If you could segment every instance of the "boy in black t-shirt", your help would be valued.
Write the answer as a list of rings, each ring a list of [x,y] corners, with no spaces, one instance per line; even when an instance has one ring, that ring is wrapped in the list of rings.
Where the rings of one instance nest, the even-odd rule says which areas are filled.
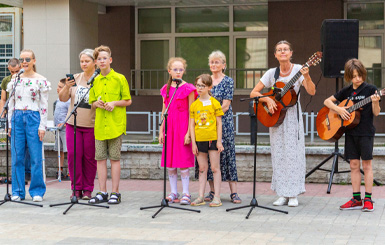
[[[371,199],[373,182],[372,159],[373,146],[374,140],[375,128],[373,124],[373,116],[378,116],[380,112],[380,108],[379,103],[380,97],[377,93],[377,88],[373,85],[366,83],[365,81],[367,73],[365,68],[361,62],[357,59],[352,59],[346,62],[344,77],[345,81],[353,83],[349,86],[344,88],[324,101],[324,105],[337,112],[343,120],[348,120],[350,115],[346,108],[348,107],[340,107],[335,104],[337,101],[341,102],[346,99],[351,100],[356,103],[368,97],[371,97],[372,103],[365,104],[360,111],[361,117],[359,124],[355,127],[345,131],[345,157],[350,160],[351,178],[353,190],[353,198],[349,201],[340,207],[340,210],[362,209],[362,211],[370,212],[374,210],[373,203]],[[364,206],[362,208],[362,203],[360,189],[361,180],[360,165],[360,159],[362,159],[362,164],[364,172],[365,192]]]

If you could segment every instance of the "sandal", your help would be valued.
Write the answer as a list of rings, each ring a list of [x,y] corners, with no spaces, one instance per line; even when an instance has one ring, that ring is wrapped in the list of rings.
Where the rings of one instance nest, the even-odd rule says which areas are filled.
[[[191,204],[191,206],[196,206],[205,205],[206,203],[203,198],[203,196],[201,197],[199,197],[194,200]]]
[[[213,200],[215,193],[216,192],[210,191],[208,195],[204,198],[204,202],[205,201],[211,202]]]
[[[214,196],[213,201],[208,205],[211,207],[217,207],[222,206],[222,202],[221,202],[220,198],[218,198]]]
[[[240,198],[237,193],[233,193],[230,195],[231,201],[232,203],[236,204],[240,204],[242,201]]]
[[[165,198],[168,200],[168,203],[178,203],[180,202],[179,197],[179,193],[175,194],[176,193],[170,193],[168,197]]]
[[[93,204],[95,204],[103,202],[107,202],[108,200],[108,193],[104,194],[102,192],[98,192],[95,197],[92,197],[88,202],[88,203]]]
[[[183,192],[183,197],[181,198],[180,203],[182,205],[190,205],[191,203],[191,195],[184,193]]]
[[[108,200],[108,204],[119,204],[121,201],[121,194],[116,192],[112,192],[110,196],[110,199]]]

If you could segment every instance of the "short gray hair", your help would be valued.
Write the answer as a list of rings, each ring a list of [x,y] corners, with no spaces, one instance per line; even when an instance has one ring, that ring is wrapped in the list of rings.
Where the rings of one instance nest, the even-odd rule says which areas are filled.
[[[209,61],[213,59],[217,59],[216,58],[221,60],[224,63],[226,63],[226,57],[224,53],[219,50],[215,50],[217,51],[213,51],[209,56],[208,59]]]
[[[79,56],[79,60],[80,59],[82,55],[86,55],[92,59],[93,60],[94,60],[93,55],[94,50],[90,49],[84,49],[84,50],[80,52]]]
[[[19,66],[20,66],[20,61],[16,58],[11,58],[8,62],[8,66],[14,67]]]

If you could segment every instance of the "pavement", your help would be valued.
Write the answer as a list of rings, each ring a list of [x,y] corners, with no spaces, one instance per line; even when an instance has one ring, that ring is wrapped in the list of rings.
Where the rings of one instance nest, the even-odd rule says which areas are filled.
[[[352,190],[350,185],[332,185],[331,194],[326,194],[327,184],[306,184],[306,193],[300,196],[298,207],[276,207],[271,204],[277,198],[270,188],[270,183],[256,182],[256,198],[259,205],[290,212],[286,214],[261,208],[255,208],[248,219],[244,219],[250,209],[248,208],[227,212],[225,209],[249,204],[253,196],[253,184],[249,182],[238,182],[238,192],[243,201],[243,204],[232,204],[229,197],[230,191],[227,183],[222,183],[221,192],[223,207],[211,208],[207,205],[198,207],[186,207],[202,211],[198,213],[169,208],[165,208],[155,218],[151,218],[158,208],[141,210],[140,207],[159,205],[163,195],[163,181],[155,180],[120,180],[120,190],[122,197],[122,203],[118,205],[110,205],[110,209],[79,205],[74,205],[66,215],[62,214],[70,205],[49,207],[50,204],[69,202],[70,190],[70,183],[67,181],[47,183],[47,192],[42,203],[44,207],[36,207],[10,202],[0,205],[0,244],[358,244],[385,244],[385,216],[384,212],[385,196],[385,187],[373,187],[374,212],[369,213],[358,210],[340,211],[338,207],[350,198]],[[198,181],[190,181],[190,190],[194,199],[197,195]],[[0,197],[6,193],[6,184],[0,186]],[[95,190],[98,190],[97,180],[95,180]],[[24,202],[31,202],[29,195]],[[183,207],[179,204],[169,204],[178,207]],[[179,190],[182,184],[178,180]],[[107,189],[111,190],[110,181]]]

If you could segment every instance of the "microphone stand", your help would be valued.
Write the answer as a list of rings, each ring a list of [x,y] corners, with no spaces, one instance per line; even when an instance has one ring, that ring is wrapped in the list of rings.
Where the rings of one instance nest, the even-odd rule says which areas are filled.
[[[155,218],[157,214],[163,210],[165,208],[171,208],[189,211],[200,213],[200,210],[197,210],[179,207],[174,206],[170,206],[167,199],[166,198],[166,178],[167,148],[167,122],[168,112],[169,108],[178,89],[181,82],[182,81],[177,81],[176,84],[176,88],[165,111],[163,115],[164,116],[159,126],[161,126],[164,120],[165,131],[164,144],[164,171],[163,192],[163,198],[160,205],[153,206],[141,207],[140,210],[155,208],[160,208],[151,218]],[[162,133],[164,132],[160,132],[158,133]]]
[[[89,92],[90,90],[93,86],[93,78],[91,78],[90,86],[80,99],[79,102],[73,109],[69,115],[66,119],[62,126],[57,129],[61,130],[73,114],[74,116],[74,159],[73,164],[74,162],[73,173],[73,188],[72,190],[73,194],[70,202],[54,204],[48,205],[51,207],[63,205],[70,205],[63,213],[64,216],[75,204],[89,206],[107,208],[109,208],[109,206],[95,204],[83,203],[79,202],[77,197],[76,194],[76,127],[77,109],[81,102]]]
[[[0,201],[0,206],[5,203],[8,202],[18,203],[23,204],[34,206],[43,207],[43,205],[39,204],[25,202],[19,201],[15,201],[11,199],[11,196],[9,192],[9,137],[8,132],[9,128],[8,117],[9,102],[11,97],[15,95],[16,86],[20,81],[20,76],[19,73],[16,77],[16,81],[15,85],[8,98],[4,106],[0,116],[1,118],[5,112],[6,124],[5,130],[6,132],[6,178],[7,182],[6,187],[6,193],[4,197],[4,200]]]
[[[253,210],[256,207],[287,214],[289,213],[287,211],[283,211],[276,209],[259,205],[256,199],[256,165],[257,145],[257,136],[258,126],[257,113],[257,109],[260,97],[261,98],[270,96],[272,95],[265,95],[263,96],[258,96],[253,98],[241,99],[241,101],[254,100],[255,105],[255,116],[256,124],[255,122],[256,127],[255,131],[254,152],[254,167],[253,188],[253,197],[249,205],[242,206],[228,209],[226,209],[227,213],[229,211],[246,208],[250,207],[250,209],[246,217],[247,220]]]

